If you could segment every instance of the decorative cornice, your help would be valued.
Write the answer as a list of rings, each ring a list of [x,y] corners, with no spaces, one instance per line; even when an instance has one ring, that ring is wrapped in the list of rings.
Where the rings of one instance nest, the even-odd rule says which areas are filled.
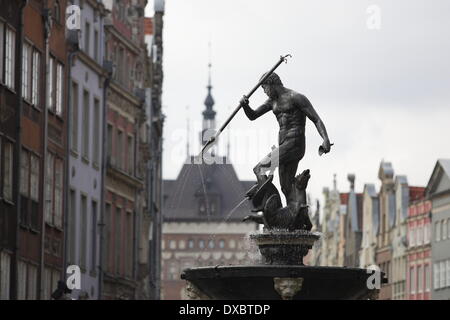
[[[140,50],[139,46],[135,44],[131,41],[125,37],[116,29],[114,25],[106,25],[105,28],[115,37],[122,43],[130,50],[137,55],[140,55]]]

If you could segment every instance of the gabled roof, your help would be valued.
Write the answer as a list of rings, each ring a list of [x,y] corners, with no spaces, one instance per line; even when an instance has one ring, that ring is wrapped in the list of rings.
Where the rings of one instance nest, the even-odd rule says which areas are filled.
[[[349,218],[346,222],[351,224],[351,231],[356,232],[358,232],[362,230],[363,218],[362,210],[363,204],[363,194],[359,193],[357,194],[352,191],[349,194],[348,208],[347,210],[350,214]]]
[[[379,226],[380,213],[379,210],[379,197],[374,184],[365,184],[364,189],[364,193],[368,194],[372,200],[372,212],[370,213],[372,221],[372,230],[373,228],[375,234],[378,234]]]
[[[375,186],[374,184],[365,184],[364,189],[365,190],[364,192],[368,194],[371,198],[375,198],[379,196],[378,195],[376,191]]]
[[[443,185],[443,190],[437,190],[442,180],[446,179],[445,183],[449,185],[450,179],[450,159],[439,159],[436,163],[426,188],[426,195],[432,195],[436,193],[441,193],[439,192],[450,190],[450,186]]]
[[[166,200],[163,207],[163,213],[165,221],[225,221],[242,221],[243,218],[251,213],[251,206],[248,201],[244,202],[241,206],[233,211],[233,210],[245,197],[245,193],[257,182],[244,181],[240,181],[237,176],[233,166],[224,161],[224,164],[194,164],[192,157],[190,163],[184,164],[176,180],[164,180],[164,197]],[[208,204],[215,201],[218,207],[217,214],[201,214],[199,208],[200,198],[204,198]]]

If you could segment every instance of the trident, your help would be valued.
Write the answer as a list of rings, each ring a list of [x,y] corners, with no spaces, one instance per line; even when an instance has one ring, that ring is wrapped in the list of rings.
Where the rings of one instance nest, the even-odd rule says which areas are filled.
[[[239,105],[220,128],[215,135],[210,138],[203,147],[200,154],[202,159],[205,152],[209,150],[213,145],[219,136],[228,125],[241,108],[241,105]],[[250,98],[256,91],[266,80],[283,62],[287,62],[287,57],[293,57],[289,54],[284,56],[281,56],[279,60],[272,68],[257,84],[245,97]]]

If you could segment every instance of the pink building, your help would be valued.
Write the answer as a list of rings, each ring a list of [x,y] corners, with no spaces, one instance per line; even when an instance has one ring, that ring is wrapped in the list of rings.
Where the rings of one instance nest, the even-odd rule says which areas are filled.
[[[408,212],[408,244],[407,257],[407,296],[409,300],[430,300],[431,296],[432,275],[431,264],[431,212],[432,206],[430,201],[423,198],[423,190],[417,190],[418,194],[421,194],[416,201],[411,201]]]

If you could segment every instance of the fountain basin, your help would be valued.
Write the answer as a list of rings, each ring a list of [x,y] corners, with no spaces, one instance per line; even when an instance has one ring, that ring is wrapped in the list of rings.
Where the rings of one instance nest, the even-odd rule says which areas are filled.
[[[228,266],[206,267],[187,269],[183,271],[181,278],[188,281],[196,291],[201,292],[200,298],[207,298],[221,300],[306,300],[347,300],[376,299],[379,289],[368,289],[367,280],[375,271],[365,269],[338,267],[326,267],[283,265],[254,265],[252,266]],[[382,283],[387,282],[383,273],[380,273]]]
[[[288,265],[303,265],[303,257],[307,255],[309,250],[311,249],[315,241],[319,240],[321,235],[320,233],[303,230],[292,231],[282,230],[273,230],[250,235],[250,239],[257,245],[262,256],[265,264]]]

